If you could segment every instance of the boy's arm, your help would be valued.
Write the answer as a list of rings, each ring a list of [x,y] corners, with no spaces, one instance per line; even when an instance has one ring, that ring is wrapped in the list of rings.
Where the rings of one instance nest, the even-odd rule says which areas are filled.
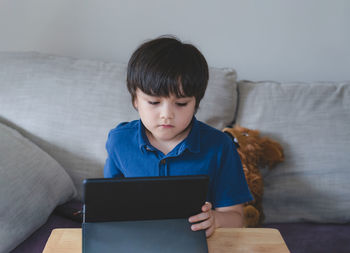
[[[232,206],[216,208],[214,212],[215,218],[216,227],[243,227],[243,204],[238,204]]]

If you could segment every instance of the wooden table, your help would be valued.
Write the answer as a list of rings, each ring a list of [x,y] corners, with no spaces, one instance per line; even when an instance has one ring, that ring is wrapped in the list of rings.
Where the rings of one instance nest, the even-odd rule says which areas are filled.
[[[218,228],[215,232],[207,241],[209,250],[210,253],[225,253],[223,252],[246,253],[290,253],[281,235],[277,229],[263,228]],[[54,229],[49,238],[44,249],[43,253],[82,253],[82,235],[80,227],[74,229]]]

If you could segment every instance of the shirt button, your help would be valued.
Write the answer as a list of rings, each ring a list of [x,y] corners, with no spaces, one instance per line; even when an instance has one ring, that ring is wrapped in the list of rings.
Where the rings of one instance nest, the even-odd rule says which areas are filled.
[[[164,160],[161,160],[161,164],[164,165],[166,162],[165,158]]]

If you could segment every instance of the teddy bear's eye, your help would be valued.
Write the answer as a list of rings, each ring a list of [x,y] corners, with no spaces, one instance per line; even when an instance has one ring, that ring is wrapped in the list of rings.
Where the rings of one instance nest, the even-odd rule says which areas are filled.
[[[249,136],[249,134],[244,132],[244,133],[241,134],[244,136]]]

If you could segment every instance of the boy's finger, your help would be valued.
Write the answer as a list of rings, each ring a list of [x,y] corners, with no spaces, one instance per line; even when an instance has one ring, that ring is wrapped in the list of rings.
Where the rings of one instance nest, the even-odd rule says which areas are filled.
[[[206,232],[206,237],[210,237],[214,232],[215,231],[214,227],[210,227],[206,230],[205,234]]]
[[[209,211],[212,207],[212,204],[209,202],[205,202],[205,203],[202,207],[202,211],[205,212]]]
[[[212,223],[211,224],[210,220],[206,220],[202,222],[197,224],[192,225],[191,228],[193,231],[202,230],[206,229],[210,227]]]
[[[209,218],[209,213],[205,212],[204,212],[202,213],[201,213],[197,215],[193,216],[189,218],[189,222],[191,222],[191,223],[200,221],[205,220]]]

